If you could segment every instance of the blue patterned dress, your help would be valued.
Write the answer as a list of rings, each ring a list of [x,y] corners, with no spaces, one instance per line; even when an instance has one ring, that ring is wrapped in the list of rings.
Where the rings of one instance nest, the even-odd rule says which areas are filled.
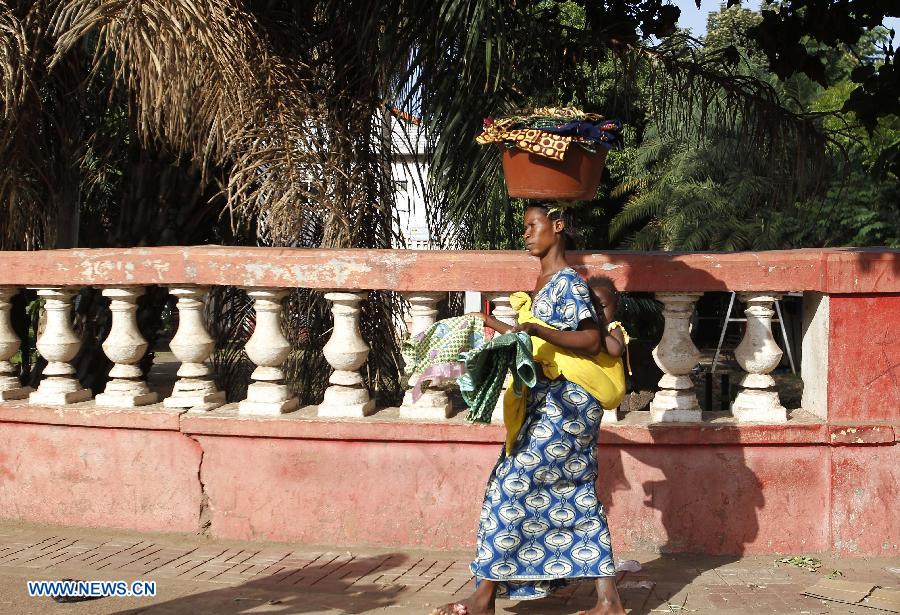
[[[511,457],[503,451],[488,481],[477,535],[476,558],[470,567],[478,582],[484,579],[498,581],[498,595],[515,599],[541,598],[572,581],[615,575],[610,535],[604,510],[596,495],[595,482],[597,475],[596,442],[603,409],[581,386],[563,379],[551,381],[541,377],[529,396],[526,419]],[[534,298],[532,312],[543,321],[559,330],[576,330],[581,321],[590,318],[598,321],[586,283],[573,269],[565,268],[553,276]]]

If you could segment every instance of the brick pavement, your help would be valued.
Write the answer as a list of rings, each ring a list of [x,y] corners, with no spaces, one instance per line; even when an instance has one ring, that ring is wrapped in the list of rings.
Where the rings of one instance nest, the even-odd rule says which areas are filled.
[[[393,613],[399,615],[428,613],[434,605],[466,596],[471,587],[467,553],[458,553],[303,546],[260,542],[244,543],[211,540],[197,536],[145,534],[0,522],[0,614],[185,614],[301,613],[310,615],[349,613]],[[864,559],[824,560],[821,570],[815,573],[776,563],[776,556],[718,557],[668,557],[651,554],[629,554],[643,563],[641,572],[624,574],[618,584],[627,609],[632,614],[669,613],[724,613],[732,615],[747,613],[879,613],[873,609],[830,603],[799,595],[834,570],[841,570],[846,580],[865,581],[891,588],[900,588],[900,560]],[[72,604],[58,604],[47,598],[28,598],[25,588],[25,580],[56,580],[66,578],[85,580],[155,580],[158,591],[156,598],[108,598]],[[500,613],[558,615],[573,613],[592,604],[593,591],[589,583],[570,587],[550,599],[527,602],[499,601]]]

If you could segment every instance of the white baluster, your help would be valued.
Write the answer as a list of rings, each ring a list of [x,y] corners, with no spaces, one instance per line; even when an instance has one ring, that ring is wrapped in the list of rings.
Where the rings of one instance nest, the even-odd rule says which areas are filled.
[[[360,310],[359,303],[368,295],[364,293],[332,292],[324,295],[333,305],[334,325],[331,337],[323,349],[324,357],[335,370],[329,378],[331,386],[326,389],[323,401],[318,407],[318,415],[325,417],[352,417],[357,418],[369,415],[374,411],[375,404],[364,387],[362,378],[358,371],[366,361],[370,349],[362,337],[359,325]]]
[[[10,299],[20,291],[15,287],[0,287],[0,401],[26,399],[33,390],[29,387],[23,387],[16,375],[16,370],[8,360],[19,350],[20,340],[12,328],[10,315],[11,309]]]
[[[658,345],[653,351],[654,360],[664,373],[659,383],[660,390],[656,393],[650,405],[651,420],[655,422],[690,422],[702,420],[701,410],[694,391],[694,385],[689,375],[691,371],[699,362],[700,354],[690,337],[689,320],[694,310],[695,302],[703,293],[656,293],[656,298],[664,304],[663,316],[665,320],[664,333]]]
[[[188,408],[194,411],[206,411],[211,410],[225,403],[225,393],[218,390],[211,376],[211,371],[206,363],[216,344],[208,332],[204,314],[205,300],[209,289],[205,287],[174,287],[169,290],[173,296],[177,297],[177,307],[179,315],[178,328],[170,343],[170,348],[181,364],[177,373],[179,380],[175,383],[172,394],[164,400],[164,406],[170,408]]]
[[[115,363],[109,374],[111,378],[103,393],[97,395],[95,399],[98,406],[121,407],[132,407],[157,403],[159,394],[150,391],[137,364],[145,355],[148,345],[138,329],[136,315],[137,308],[136,301],[144,292],[143,287],[112,287],[103,289],[102,295],[111,299],[112,324],[110,332],[102,345],[105,355]]]
[[[486,295],[488,299],[493,305],[492,315],[498,320],[507,324],[514,326],[517,324],[517,312],[511,306],[510,297],[510,293],[491,293]]]
[[[442,299],[446,298],[446,293],[430,292],[419,292],[415,293],[404,293],[404,297],[409,301],[410,305],[411,325],[410,334],[414,335],[426,330],[435,323],[438,312],[436,305]]]
[[[511,306],[509,293],[487,293],[486,298],[494,305],[491,314],[498,320],[506,324],[514,326],[518,324],[517,319],[517,312]],[[497,402],[491,416],[491,423],[503,423],[503,403],[506,391],[511,384],[512,378],[510,374],[507,374]]]
[[[771,323],[774,312],[771,305],[782,296],[772,293],[739,293],[739,298],[746,303],[746,329],[743,339],[735,350],[735,357],[738,363],[746,373],[739,384],[743,387],[732,404],[732,413],[739,422],[770,422],[781,423],[787,420],[786,410],[781,404],[778,394],[774,389],[775,381],[769,373],[779,365],[783,353],[774,340],[771,328]]]
[[[444,385],[433,385],[422,392],[422,396],[415,402],[412,401],[412,394],[410,390],[406,391],[399,413],[402,418],[441,420],[449,417],[452,413],[452,407]],[[411,306],[410,310],[412,319],[410,334],[415,335],[431,327],[435,322],[438,311],[435,306],[439,300],[445,297],[446,293],[436,293],[418,292],[416,293],[404,293]],[[418,375],[409,378],[409,384],[414,385]]]
[[[253,299],[256,321],[254,332],[244,348],[248,356],[257,366],[251,376],[254,381],[248,386],[247,399],[239,402],[239,414],[254,415],[277,415],[295,410],[299,405],[298,397],[292,396],[284,380],[283,364],[290,352],[290,345],[282,332],[281,317],[283,308],[281,302],[288,292],[284,289],[268,288],[254,288],[247,291],[248,295]]]
[[[76,289],[56,287],[58,288],[39,288],[36,293],[45,300],[46,326],[39,336],[36,345],[38,352],[49,362],[43,371],[43,378],[37,389],[29,395],[29,403],[45,405],[64,405],[89,400],[92,394],[90,390],[82,388],[74,375],[76,370],[68,363],[77,355],[82,342],[73,329],[71,317],[71,302]]]

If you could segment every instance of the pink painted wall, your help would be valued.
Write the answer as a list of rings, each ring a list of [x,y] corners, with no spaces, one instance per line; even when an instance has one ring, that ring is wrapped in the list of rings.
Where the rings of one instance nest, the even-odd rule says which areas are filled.
[[[211,504],[212,534],[223,538],[280,540],[330,544],[411,545],[444,548],[472,546],[484,485],[500,448],[494,444],[402,443],[276,440],[197,436],[205,452],[202,476]],[[820,461],[827,448],[814,446],[791,448],[724,446],[631,446],[602,445],[600,449],[598,493],[608,508],[615,546],[619,550],[655,550],[725,554],[828,550],[828,523],[828,466]],[[802,496],[797,490],[797,478],[803,476]]]
[[[831,516],[833,550],[843,554],[854,555],[897,556],[900,552],[900,515],[897,510],[900,503],[900,444],[882,446],[847,447],[836,447],[832,449],[832,466],[833,470]]]
[[[837,295],[830,298],[830,317],[828,415],[830,421],[855,421],[880,420],[896,422],[900,417],[900,308],[900,294],[888,295]]]
[[[600,446],[598,496],[608,507],[615,546],[627,550],[652,550],[720,554],[765,553],[796,551],[823,551],[829,549],[828,510],[829,467],[821,461],[828,448],[818,446],[786,447],[696,446],[678,447],[658,446]]]
[[[0,517],[59,524],[155,531],[193,532],[197,531],[201,494],[197,471],[202,453],[196,442],[176,431],[123,429],[0,422]]]
[[[451,442],[426,439],[428,428],[447,433],[447,424],[395,423],[387,434],[383,425],[279,419],[182,418],[182,422],[225,433],[212,435],[156,429],[20,423],[0,416],[0,517],[62,524],[176,532],[200,532],[201,479],[208,503],[209,534],[222,538],[274,540],[316,544],[451,548],[471,547],[485,482],[501,447],[485,429],[455,425],[472,440]],[[890,430],[854,428],[875,444],[860,445],[829,444],[830,435],[785,425],[779,445],[776,430],[736,429],[717,444],[702,443],[705,427],[674,426],[644,430],[651,438],[632,439],[639,428],[604,428],[600,447],[598,493],[608,509],[616,549],[722,554],[837,551],[853,555],[899,555],[900,531],[893,509],[898,498],[900,448]],[[280,423],[295,423],[304,437],[273,437]],[[332,433],[332,425],[353,426],[354,439]],[[748,434],[759,441],[738,444]],[[366,427],[376,438],[363,439]]]
[[[223,538],[280,540],[327,544],[410,545],[453,549],[472,544],[485,483],[499,451],[499,445],[438,443],[325,441],[321,440],[259,439],[197,436],[205,452],[201,476],[211,503],[212,534]]]

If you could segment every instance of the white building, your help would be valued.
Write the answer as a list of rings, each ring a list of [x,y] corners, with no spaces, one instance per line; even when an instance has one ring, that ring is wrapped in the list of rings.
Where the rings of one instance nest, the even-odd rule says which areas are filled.
[[[396,191],[397,218],[395,230],[404,238],[407,249],[432,249],[436,247],[431,241],[427,221],[425,192],[429,167],[426,156],[424,129],[419,119],[398,110],[393,110],[391,131],[394,154],[392,166],[393,181]]]
[[[397,217],[395,230],[404,238],[406,249],[422,250],[437,249],[437,244],[432,242],[427,222],[426,201],[426,188],[429,169],[426,153],[424,129],[419,119],[403,112],[394,109],[391,129],[394,152],[392,174],[396,192]],[[465,292],[465,311],[482,311],[481,292]]]

